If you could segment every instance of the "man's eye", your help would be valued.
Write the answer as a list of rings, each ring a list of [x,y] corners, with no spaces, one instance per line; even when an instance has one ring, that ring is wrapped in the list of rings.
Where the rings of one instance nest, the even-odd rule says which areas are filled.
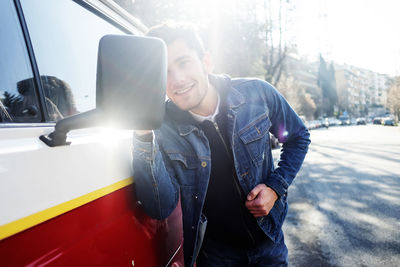
[[[185,61],[181,61],[179,64],[180,67],[184,67],[191,61],[187,60],[183,60]]]

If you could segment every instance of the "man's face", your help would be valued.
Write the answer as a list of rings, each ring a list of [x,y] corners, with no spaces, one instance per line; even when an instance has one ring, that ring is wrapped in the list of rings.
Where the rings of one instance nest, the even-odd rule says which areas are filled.
[[[181,110],[192,110],[200,105],[207,93],[209,87],[208,80],[208,74],[210,70],[209,64],[200,59],[196,51],[188,47],[183,39],[178,39],[170,44],[168,47],[168,73],[166,94]]]

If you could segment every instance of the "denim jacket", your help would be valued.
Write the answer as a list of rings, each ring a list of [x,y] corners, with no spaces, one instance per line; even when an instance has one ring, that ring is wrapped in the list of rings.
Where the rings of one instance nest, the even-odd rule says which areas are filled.
[[[265,81],[254,79],[232,79],[226,76],[218,76],[210,75],[210,81],[218,91],[227,90],[227,125],[237,178],[245,196],[256,186],[262,183],[272,188],[279,196],[269,215],[255,219],[263,231],[273,242],[277,239],[287,211],[287,191],[302,164],[310,142],[309,133],[302,121],[278,91]],[[153,142],[142,142],[134,138],[133,157],[133,168],[137,196],[149,216],[159,219],[164,219],[172,212],[180,197],[182,209],[184,238],[184,257],[186,266],[193,266],[195,259],[200,248],[206,220],[202,212],[211,170],[211,155],[208,141],[201,129],[197,127],[189,113],[178,108],[171,102],[167,101],[165,119],[160,129],[154,131]],[[279,162],[276,169],[274,165],[270,145],[269,131],[283,143]]]

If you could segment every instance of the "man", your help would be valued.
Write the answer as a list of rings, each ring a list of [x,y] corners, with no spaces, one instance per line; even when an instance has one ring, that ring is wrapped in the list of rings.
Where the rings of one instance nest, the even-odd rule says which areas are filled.
[[[180,198],[182,207],[184,239],[184,257],[186,266],[219,266],[287,266],[287,251],[281,227],[287,212],[287,190],[302,164],[310,142],[308,132],[301,120],[281,95],[268,83],[255,79],[232,79],[227,76],[211,75],[212,68],[210,56],[205,51],[196,33],[191,28],[162,25],[150,30],[148,35],[162,38],[168,46],[168,70],[166,114],[162,127],[154,132],[135,131],[133,163],[137,195],[147,213],[157,219],[164,219],[172,212]],[[275,170],[271,153],[269,132],[278,137],[283,144],[279,163]]]

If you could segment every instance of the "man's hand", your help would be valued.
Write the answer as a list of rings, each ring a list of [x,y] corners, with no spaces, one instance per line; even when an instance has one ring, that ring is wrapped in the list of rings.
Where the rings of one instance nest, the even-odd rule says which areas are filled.
[[[274,206],[275,202],[278,198],[278,196],[274,190],[264,184],[259,184],[248,194],[246,203],[245,204],[248,209],[253,215],[255,217],[259,217],[268,215],[270,211]]]

